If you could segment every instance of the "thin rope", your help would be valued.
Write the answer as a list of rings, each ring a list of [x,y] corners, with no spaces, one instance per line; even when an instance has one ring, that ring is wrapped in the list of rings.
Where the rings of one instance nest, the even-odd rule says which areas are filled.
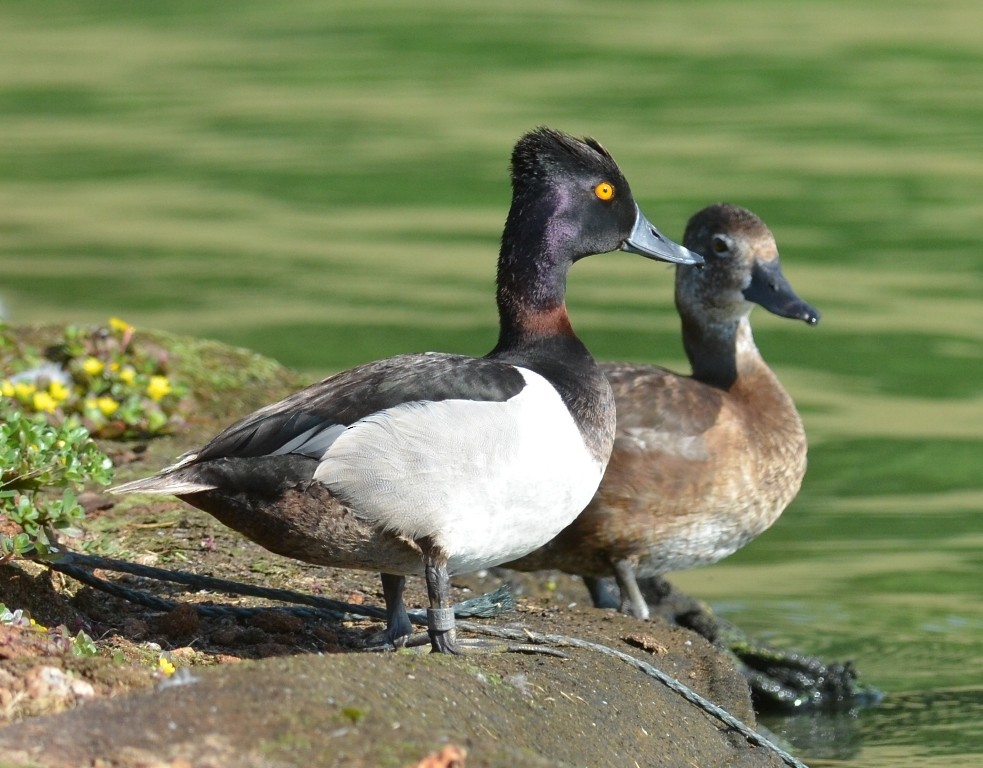
[[[164,569],[113,559],[63,551],[57,558],[37,560],[49,567],[72,576],[89,585],[144,606],[163,611],[173,610],[176,603],[104,580],[79,567],[125,573],[155,580],[182,584],[194,588],[310,606],[318,611],[293,611],[301,615],[319,615],[338,620],[350,620],[363,617],[388,620],[384,609],[369,605],[357,605],[329,598],[304,594],[289,590],[258,586],[181,571]],[[503,585],[492,592],[474,597],[455,604],[454,613],[457,618],[472,618],[493,617],[515,609],[515,599],[508,587]],[[203,615],[234,614],[249,616],[267,609],[232,606],[205,606],[196,604],[195,608]],[[427,625],[426,611],[408,611],[411,622],[420,626]]]
[[[51,568],[72,576],[85,583],[130,601],[158,610],[169,611],[177,604],[137,590],[130,589],[94,576],[90,571],[96,569],[125,573],[154,580],[172,582],[198,589],[216,591],[235,595],[256,597],[309,606],[318,609],[331,618],[340,618],[350,614],[385,620],[387,612],[375,606],[358,606],[329,598],[303,594],[288,590],[263,587],[180,571],[157,568],[113,559],[66,552],[56,560],[39,560]],[[205,606],[196,604],[194,608],[204,615],[239,613],[250,615],[260,609],[249,609],[236,606]],[[80,574],[87,574],[85,578],[80,578]]]

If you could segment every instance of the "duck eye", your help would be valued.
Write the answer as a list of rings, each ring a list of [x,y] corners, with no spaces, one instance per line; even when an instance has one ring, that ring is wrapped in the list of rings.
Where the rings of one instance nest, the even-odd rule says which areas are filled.
[[[728,244],[724,238],[720,236],[714,236],[712,240],[712,247],[715,253],[721,254],[727,252],[729,248]]]
[[[615,191],[613,185],[607,182],[602,182],[595,186],[594,191],[596,197],[603,201],[607,201],[613,198]]]

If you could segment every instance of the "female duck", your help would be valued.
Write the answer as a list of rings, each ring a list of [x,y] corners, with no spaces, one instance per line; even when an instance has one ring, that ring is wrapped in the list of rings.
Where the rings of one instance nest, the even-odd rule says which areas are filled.
[[[683,244],[705,258],[705,267],[677,266],[675,299],[682,321],[684,347],[694,372],[688,377],[654,366],[613,363],[600,364],[613,387],[617,408],[617,438],[601,487],[585,511],[551,543],[508,566],[523,571],[554,568],[585,577],[596,605],[606,605],[603,588],[596,578],[613,575],[621,591],[622,611],[647,619],[650,610],[635,580],[711,563],[730,555],[772,525],[798,492],[806,467],[806,437],[794,403],[762,358],[753,341],[749,319],[754,302],[780,316],[817,324],[820,314],[796,295],[781,272],[777,248],[771,232],[757,216],[745,209],[720,203],[698,212],[688,223]]]
[[[205,511],[272,551],[316,564],[381,571],[388,616],[387,639],[397,645],[411,633],[401,595],[406,574],[424,574],[429,594],[428,629],[433,651],[458,652],[448,577],[516,559],[546,542],[572,521],[596,490],[614,442],[614,403],[608,382],[571,328],[564,301],[568,267],[584,256],[620,249],[679,263],[699,263],[702,259],[663,237],[642,215],[617,164],[599,144],[543,128],[526,135],[517,143],[512,158],[513,199],[504,230],[498,269],[499,342],[484,359],[437,353],[405,355],[363,365],[333,376],[252,414],[155,476],[120,486],[115,491],[170,493]]]

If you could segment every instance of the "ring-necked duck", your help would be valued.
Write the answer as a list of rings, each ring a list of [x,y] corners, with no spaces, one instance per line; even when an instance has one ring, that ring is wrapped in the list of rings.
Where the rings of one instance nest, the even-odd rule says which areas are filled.
[[[318,564],[380,571],[389,620],[385,638],[398,645],[411,633],[402,598],[405,574],[424,574],[429,594],[428,627],[433,651],[457,652],[448,574],[464,573],[512,560],[544,544],[573,520],[597,489],[614,440],[615,412],[610,385],[570,326],[564,298],[568,268],[581,257],[619,249],[678,263],[700,263],[703,259],[662,236],[639,211],[626,180],[609,153],[592,139],[579,140],[543,127],[520,138],[511,157],[513,197],[502,238],[497,282],[500,334],[496,347],[483,358],[438,353],[408,354],[363,365],[328,378],[243,419],[157,475],[120,486],[115,491],[175,494],[274,552]]]

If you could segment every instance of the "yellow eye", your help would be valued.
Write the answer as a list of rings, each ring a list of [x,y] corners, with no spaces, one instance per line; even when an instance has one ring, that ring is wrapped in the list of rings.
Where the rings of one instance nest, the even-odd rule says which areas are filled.
[[[602,182],[595,186],[594,191],[595,194],[600,200],[607,201],[613,198],[615,191],[613,185],[607,182]]]

